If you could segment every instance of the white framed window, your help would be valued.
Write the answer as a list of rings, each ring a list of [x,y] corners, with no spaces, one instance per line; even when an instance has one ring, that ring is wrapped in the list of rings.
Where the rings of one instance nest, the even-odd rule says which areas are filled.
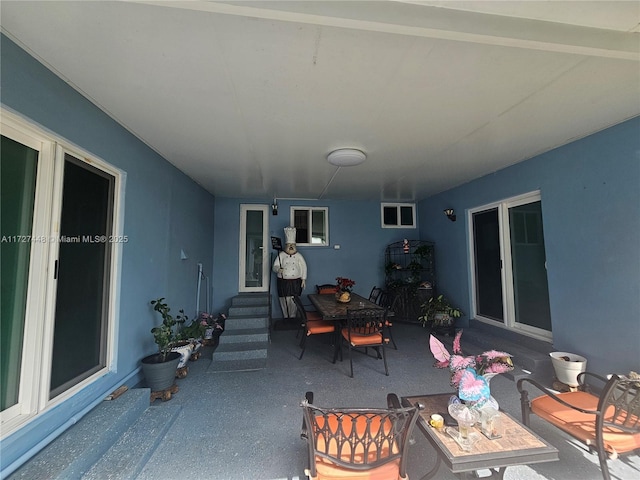
[[[3,294],[6,286],[8,294],[2,301],[2,356],[0,380],[0,417],[3,437],[12,433],[33,417],[66,399],[113,367],[115,354],[115,310],[122,244],[128,240],[122,233],[121,210],[124,173],[90,154],[30,124],[23,119],[3,109],[1,126],[2,200],[1,241]]]
[[[290,209],[290,225],[296,227],[296,244],[299,246],[329,246],[329,232],[328,207],[312,207],[292,206]]]
[[[382,228],[416,228],[416,211],[414,203],[381,203],[381,224]]]

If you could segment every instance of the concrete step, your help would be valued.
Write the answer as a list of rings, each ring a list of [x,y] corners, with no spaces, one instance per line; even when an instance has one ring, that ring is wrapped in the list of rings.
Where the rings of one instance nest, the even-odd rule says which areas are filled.
[[[268,316],[244,315],[226,318],[225,326],[225,335],[230,331],[238,330],[263,328],[264,329],[268,329],[269,324],[269,320]]]
[[[52,479],[79,479],[97,463],[101,457],[138,419],[150,406],[150,390],[143,388],[129,390],[116,399],[102,402],[81,419],[78,423],[67,430],[29,461],[10,476],[10,480],[43,478]]]
[[[270,298],[268,294],[257,293],[255,294],[240,294],[232,298],[232,307],[241,306],[268,306],[270,302]]]
[[[250,343],[239,343],[219,344],[213,354],[213,362],[234,360],[242,360],[263,358],[267,358],[267,352],[268,342],[252,342]]]
[[[234,372],[239,371],[252,371],[264,369],[267,365],[267,358],[260,358],[256,359],[234,360],[212,362],[208,368],[207,371],[211,373]]]
[[[231,318],[235,317],[254,316],[269,317],[269,305],[241,305],[239,306],[232,306],[229,308],[227,321]]]
[[[264,328],[259,328],[255,329],[238,329],[227,331],[219,339],[220,344],[239,343],[268,342],[269,338],[268,331]]]
[[[232,298],[232,302],[225,325],[225,331],[214,351],[209,371],[234,371],[255,370],[265,368],[267,359],[267,348],[269,343],[270,303],[270,298],[268,294],[241,294]]]
[[[102,480],[107,478],[113,480],[134,480],[141,471],[177,417],[181,409],[179,405],[167,405],[159,407],[150,406],[140,417],[94,465],[87,473],[82,476],[82,480]]]

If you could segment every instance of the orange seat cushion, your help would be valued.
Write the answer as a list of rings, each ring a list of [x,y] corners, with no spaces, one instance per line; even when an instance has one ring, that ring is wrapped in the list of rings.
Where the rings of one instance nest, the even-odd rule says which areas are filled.
[[[403,480],[399,473],[399,459],[394,459],[385,464],[375,468],[364,471],[360,471],[336,465],[329,460],[321,457],[316,457],[316,465],[317,475],[314,479],[326,479],[336,480],[340,479],[351,480],[359,479],[364,480]],[[370,436],[375,437],[381,428],[387,436],[393,427],[389,418],[382,422],[381,418],[375,415],[371,415],[372,419],[367,433],[367,418],[363,415],[358,415],[354,426],[352,418],[344,415],[339,423],[337,415],[330,415],[327,420],[329,430],[335,434],[340,428],[345,437],[361,439]],[[354,463],[359,464],[363,463],[364,448],[362,443],[355,440],[356,448],[354,458]],[[348,462],[351,454],[350,443],[344,443],[340,456]],[[316,440],[319,451],[326,452],[327,448],[324,437],[319,432]],[[368,455],[371,462],[375,460],[377,449],[375,443],[369,445]],[[328,447],[328,453],[337,457],[337,445],[335,441],[330,441]],[[382,457],[388,456],[390,446],[388,443],[382,447]],[[324,418],[319,417],[317,421],[320,429],[324,428]],[[391,446],[396,452],[397,445]]]
[[[572,409],[556,401],[551,397],[545,395],[531,400],[531,408],[532,412],[588,445],[595,445],[596,432],[595,427],[596,414],[587,414]],[[625,453],[640,448],[640,433],[627,433],[613,427],[604,427],[604,433],[603,438],[606,450],[610,453]],[[598,397],[584,391],[560,393],[558,396],[571,405],[587,410],[596,410],[598,405]],[[610,418],[613,413],[613,405],[607,411],[605,416]]]
[[[328,322],[320,320],[315,321],[307,321],[306,325],[307,335],[311,335],[318,334],[334,332],[335,331],[335,327],[333,322]]]
[[[363,346],[380,345],[383,340],[382,334],[378,333],[370,335],[362,335],[352,330],[350,340],[349,339],[349,333],[348,328],[342,328],[342,335],[348,343],[349,341],[353,347]],[[384,340],[388,342],[388,338]]]
[[[316,458],[316,468],[317,476],[313,480],[388,480],[402,480],[408,477],[400,477],[399,470],[399,458],[388,463],[373,469],[364,471],[353,470],[338,466],[322,458]]]

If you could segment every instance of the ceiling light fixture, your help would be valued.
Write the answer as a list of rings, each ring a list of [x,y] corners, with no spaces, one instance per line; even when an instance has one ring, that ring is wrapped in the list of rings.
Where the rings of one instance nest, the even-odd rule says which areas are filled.
[[[342,148],[344,149],[339,149],[332,152],[327,156],[327,160],[333,165],[342,167],[349,166],[354,166],[363,163],[366,159],[365,153],[357,149],[347,148]]]

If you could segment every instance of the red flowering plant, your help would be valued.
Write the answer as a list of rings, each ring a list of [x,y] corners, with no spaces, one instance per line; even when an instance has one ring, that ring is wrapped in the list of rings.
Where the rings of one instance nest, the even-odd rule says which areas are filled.
[[[337,277],[336,279],[338,291],[348,292],[350,293],[352,292],[352,288],[355,284],[355,281],[352,280],[348,278],[342,277]]]
[[[450,385],[458,390],[458,395],[461,400],[473,402],[478,406],[482,406],[490,398],[489,381],[494,375],[511,371],[514,367],[511,359],[512,355],[502,351],[492,350],[473,356],[465,356],[462,351],[460,341],[462,330],[458,330],[453,342],[453,354],[450,354],[442,342],[432,335],[430,337],[430,349],[436,360],[435,367],[440,368],[449,368],[451,372]]]

